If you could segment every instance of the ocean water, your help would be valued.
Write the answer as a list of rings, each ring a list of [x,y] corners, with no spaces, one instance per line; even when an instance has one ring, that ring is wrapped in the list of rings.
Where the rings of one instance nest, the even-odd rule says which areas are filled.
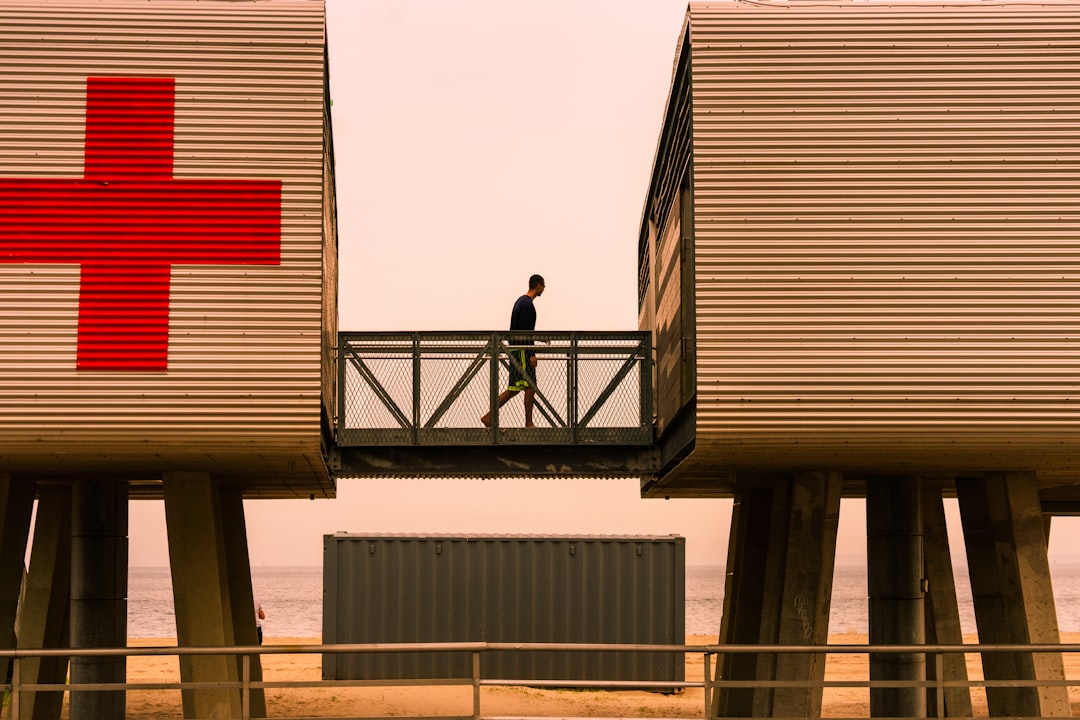
[[[263,630],[268,637],[320,637],[322,629],[322,569],[317,567],[275,568],[258,567],[253,569],[253,587],[267,614]],[[128,634],[130,638],[174,638],[176,634],[170,574],[168,568],[131,568],[129,573]],[[718,636],[723,603],[725,573],[723,566],[687,566],[686,571],[685,625],[687,634]],[[867,632],[868,620],[865,566],[839,564],[835,571],[829,632]],[[1060,629],[1064,632],[1080,632],[1080,562],[1052,563],[1051,572]],[[957,567],[955,573],[962,626],[965,632],[975,632],[975,622],[965,567]]]
[[[322,632],[322,569],[318,567],[284,567],[280,568],[252,568],[252,580],[254,591],[268,616],[263,622],[264,635],[276,637],[320,637]],[[128,604],[128,638],[176,638],[176,632],[170,569],[155,567],[131,567],[129,571]]]

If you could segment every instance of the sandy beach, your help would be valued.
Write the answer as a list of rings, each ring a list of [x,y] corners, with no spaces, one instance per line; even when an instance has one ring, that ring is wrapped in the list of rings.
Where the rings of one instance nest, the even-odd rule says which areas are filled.
[[[694,688],[668,695],[642,691],[600,691],[548,690],[526,687],[493,687],[481,689],[481,708],[484,715],[580,716],[585,717],[702,717],[704,706],[704,689]],[[271,717],[305,716],[312,717],[470,715],[472,711],[472,687],[390,687],[273,689],[266,692],[268,713]],[[179,690],[131,690],[127,696],[127,717],[141,719],[182,718]],[[321,656],[317,654],[269,655],[263,659],[265,681],[319,680],[321,676]],[[869,691],[864,688],[829,688],[825,690],[823,713],[825,717],[868,717]],[[179,677],[177,657],[135,657],[129,660],[129,682],[176,682]],[[827,680],[859,680],[868,677],[868,659],[865,654],[831,655],[826,668]],[[686,663],[686,680],[701,681],[704,667],[702,654],[689,654]],[[267,644],[303,645],[318,644],[316,638],[267,638]],[[830,644],[865,644],[866,635],[845,634],[831,636]],[[1080,678],[1080,654],[1066,655],[1066,670],[1068,678]],[[976,715],[987,715],[985,697],[979,690],[973,691]],[[174,640],[131,640],[131,646],[173,646]],[[978,655],[968,657],[969,678],[981,678]],[[708,644],[716,641],[712,636],[688,636],[687,644]],[[1080,689],[1071,693],[1074,715],[1080,712]],[[1080,643],[1080,634],[1063,634],[1062,642]],[[965,641],[975,643],[973,636]]]

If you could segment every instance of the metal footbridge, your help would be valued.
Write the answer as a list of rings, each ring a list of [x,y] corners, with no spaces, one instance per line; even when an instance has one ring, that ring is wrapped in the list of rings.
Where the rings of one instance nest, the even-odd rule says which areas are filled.
[[[604,477],[644,476],[656,471],[652,398],[653,374],[651,336],[648,332],[351,332],[338,335],[338,416],[334,430],[335,443],[329,454],[332,473],[345,477],[382,476],[497,477],[501,475]],[[537,355],[534,428],[524,428],[523,392],[496,411],[498,395],[508,386],[512,353],[523,348]],[[481,416],[492,411],[490,428],[481,423]]]

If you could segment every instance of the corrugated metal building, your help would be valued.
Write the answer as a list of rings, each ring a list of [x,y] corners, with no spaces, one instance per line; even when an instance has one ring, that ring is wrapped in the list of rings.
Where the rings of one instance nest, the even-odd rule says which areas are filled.
[[[685,643],[685,541],[678,536],[564,536],[358,535],[342,533],[324,536],[323,643],[491,642],[677,644]],[[509,679],[683,681],[684,656],[669,652],[492,652],[480,657],[483,677]],[[471,677],[472,663],[469,653],[384,653],[353,655],[323,655],[324,679],[366,679]]]
[[[132,492],[155,492],[154,479],[166,469],[210,470],[222,482],[242,485],[247,495],[287,496],[334,493],[323,458],[323,429],[336,401],[332,355],[336,340],[336,237],[323,2],[316,0],[206,2],[134,1],[29,3],[0,0],[0,407],[0,465],[21,477],[57,479],[95,473],[132,482]]]
[[[666,466],[662,478],[644,489],[648,495],[729,494],[735,480],[805,467],[841,470],[849,480],[877,472],[956,475],[987,470],[1036,471],[1044,489],[1080,480],[1077,429],[1080,425],[1080,214],[1080,5],[1068,3],[883,3],[720,2],[690,4],[682,34],[640,232],[640,326],[656,333],[658,420]]]

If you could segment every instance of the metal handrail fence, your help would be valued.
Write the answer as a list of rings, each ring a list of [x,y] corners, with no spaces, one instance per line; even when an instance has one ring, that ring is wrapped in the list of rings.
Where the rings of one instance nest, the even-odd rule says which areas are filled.
[[[338,352],[338,414],[335,431],[338,446],[540,444],[601,444],[649,445],[652,441],[652,354],[650,332],[476,332],[340,332]],[[536,428],[522,429],[521,406],[498,410],[498,397],[507,386],[522,352],[538,359],[534,378]],[[479,418],[490,413],[490,427],[485,427]]]
[[[251,690],[380,686],[472,686],[472,716],[429,715],[424,717],[459,720],[482,720],[481,687],[515,687],[624,690],[704,688],[703,714],[684,717],[723,720],[711,712],[713,693],[722,688],[919,688],[936,690],[937,706],[928,710],[927,717],[945,718],[944,690],[958,688],[1080,687],[1080,679],[1041,680],[1017,679],[944,680],[943,657],[954,654],[1017,653],[1080,653],[1080,644],[969,644],[947,645],[880,645],[846,644],[817,646],[795,645],[669,645],[643,644],[458,642],[454,643],[425,643],[176,647],[130,647],[124,648],[0,650],[0,657],[10,658],[13,664],[12,682],[1,686],[11,696],[7,717],[20,718],[20,700],[25,693],[163,690],[192,690],[208,688],[233,688],[241,691],[242,720],[251,718]],[[654,681],[630,680],[613,681],[494,679],[481,677],[481,654],[506,651],[669,652],[703,654],[703,681]],[[278,654],[375,653],[412,652],[425,653],[472,652],[472,673],[470,677],[387,680],[314,680],[272,681],[252,679],[251,657]],[[713,656],[728,654],[788,654],[925,655],[935,668],[935,680],[831,680],[813,681],[725,680],[712,678]],[[241,679],[230,681],[107,683],[24,683],[21,679],[21,663],[29,658],[72,657],[221,656],[241,657]],[[354,720],[369,720],[350,714]],[[309,720],[295,715],[292,720]]]

